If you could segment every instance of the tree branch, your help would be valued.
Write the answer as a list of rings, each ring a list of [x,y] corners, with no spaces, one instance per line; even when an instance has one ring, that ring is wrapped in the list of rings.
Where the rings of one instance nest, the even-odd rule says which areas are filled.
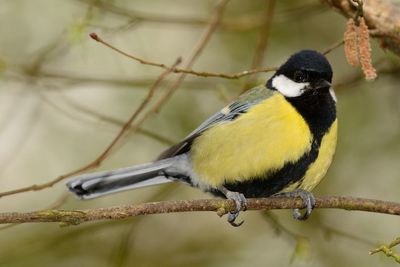
[[[105,27],[108,30],[114,32],[131,27],[140,23],[159,23],[163,25],[167,24],[171,24],[187,26],[203,26],[208,24],[209,19],[203,17],[183,16],[173,16],[162,14],[152,13],[131,9],[125,6],[120,6],[108,1],[78,0],[76,1],[94,6],[103,12],[105,12],[124,18],[129,19],[127,23],[116,28]],[[247,31],[262,27],[266,23],[264,14],[260,14],[247,14],[225,19],[220,23],[223,30],[236,31]],[[292,6],[286,9],[282,9],[277,15],[278,22],[285,22],[294,20],[298,20],[302,17],[308,17],[315,14],[318,14],[326,8],[319,3],[310,2],[299,5]],[[104,26],[94,25],[90,25],[97,27],[105,28]]]
[[[387,245],[382,245],[379,247],[375,249],[370,251],[369,254],[372,255],[376,253],[380,252],[384,253],[387,257],[391,257],[392,258],[398,263],[400,263],[400,254],[397,253],[392,250],[392,248],[400,244],[400,238],[398,237],[389,244]]]
[[[363,1],[363,15],[366,21],[368,28],[372,30],[372,36],[379,38],[381,42],[381,47],[389,49],[396,54],[400,56],[400,33],[398,29],[400,28],[400,7],[395,5],[395,1],[385,0],[376,0],[372,1]],[[351,0],[322,0],[326,3],[337,10],[346,17],[355,17],[357,10],[356,5],[353,5]]]
[[[261,67],[267,50],[270,33],[274,12],[275,0],[266,0],[265,5],[266,7],[264,11],[264,19],[265,23],[261,28],[259,32],[259,39],[256,47],[251,66],[252,69],[257,69]],[[250,84],[255,80],[248,75],[240,91],[241,92],[245,92]]]
[[[3,197],[30,191],[38,191],[50,187],[67,178],[92,169],[99,166],[105,160],[120,141],[128,132],[131,134],[137,131],[138,129],[150,115],[157,113],[160,109],[178,88],[185,78],[185,73],[181,74],[167,89],[167,91],[155,104],[147,113],[143,114],[142,118],[134,125],[131,124],[141,115],[149,103],[155,91],[166,77],[174,71],[181,62],[183,60],[179,57],[177,61],[170,67],[164,66],[165,71],[158,78],[150,89],[148,95],[123,126],[118,134],[98,157],[90,163],[80,168],[58,177],[48,182],[37,185],[37,184],[8,191],[0,192],[0,198]],[[215,31],[219,23],[225,7],[230,0],[220,0],[217,4],[213,15],[207,27],[196,44],[185,65],[186,68],[191,68],[194,63],[201,53]],[[99,37],[95,34],[89,35],[94,39],[98,41]],[[137,60],[131,55],[130,58]]]
[[[177,65],[181,63],[181,59],[179,57],[176,62],[169,68],[162,73],[149,90],[147,97],[143,101],[141,105],[137,108],[125,124],[121,128],[119,132],[100,155],[90,163],[63,175],[61,175],[50,181],[40,184],[36,184],[12,190],[8,191],[0,192],[0,198],[6,196],[22,193],[30,191],[38,191],[47,188],[51,187],[61,181],[67,178],[95,168],[99,166],[108,156],[114,148],[119,141],[123,138],[127,131],[133,128],[135,129],[139,128],[137,124],[132,126],[133,121],[139,116],[146,106],[150,100],[153,95],[155,90],[159,87],[162,82],[172,71]]]
[[[203,199],[201,200],[186,200],[155,202],[105,208],[101,208],[82,210],[61,210],[53,209],[29,212],[12,212],[0,213],[0,224],[17,223],[50,222],[60,222],[66,225],[77,225],[85,222],[103,220],[118,220],[141,215],[202,211],[212,211],[221,216],[230,211],[234,211],[235,205],[232,200],[214,199]],[[316,208],[331,208],[348,210],[363,211],[396,215],[400,215],[400,203],[369,199],[350,197],[336,196],[316,197]],[[304,208],[304,204],[301,199],[297,199],[282,197],[273,197],[271,198],[262,198],[248,199],[247,210],[260,210],[283,209]]]
[[[188,68],[180,68],[176,67],[172,69],[172,73],[188,74],[201,77],[215,77],[229,79],[239,79],[245,76],[251,75],[253,74],[269,72],[277,70],[277,67],[259,68],[247,70],[235,73],[223,73],[203,71],[196,71],[190,68],[191,66]],[[92,39],[100,43],[122,55],[138,62],[141,64],[146,65],[153,66],[165,69],[169,68],[166,64],[143,59],[123,51],[104,40],[95,33],[91,33],[90,36]],[[214,27],[208,32],[213,33],[215,29]],[[217,26],[217,23],[213,23],[212,26]],[[215,18],[220,19],[220,15]]]

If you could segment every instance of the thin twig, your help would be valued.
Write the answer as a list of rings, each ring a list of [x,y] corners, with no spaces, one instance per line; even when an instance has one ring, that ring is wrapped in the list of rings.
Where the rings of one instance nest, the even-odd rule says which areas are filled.
[[[181,74],[168,90],[166,94],[157,102],[152,110],[146,113],[138,123],[131,127],[133,121],[139,116],[150,101],[155,91],[168,74],[170,74],[181,62],[180,57],[171,67],[166,69],[159,77],[150,90],[147,96],[125,124],[117,135],[102,153],[92,162],[80,168],[58,177],[48,182],[42,184],[29,186],[13,190],[2,192],[0,192],[0,198],[2,197],[30,191],[36,191],[48,188],[61,181],[67,178],[92,169],[99,166],[108,156],[112,150],[122,138],[129,129],[131,133],[136,131],[139,126],[143,123],[145,119],[149,117],[152,113],[157,112],[179,86],[183,80],[185,74]],[[229,0],[221,0],[218,4],[214,15],[213,16],[207,29],[196,46],[185,67],[191,67],[209,40],[212,34],[215,30],[220,20],[224,8]],[[92,38],[96,38],[96,36],[92,36]]]
[[[170,16],[163,14],[157,14],[145,12],[129,9],[126,7],[118,6],[108,1],[103,1],[81,0],[76,0],[88,4],[94,4],[98,8],[106,11],[110,13],[128,18],[132,22],[139,22],[143,21],[161,23],[166,24],[164,23],[180,24],[197,25],[204,26],[209,21],[205,18],[194,18],[191,16],[182,17],[174,16]]]
[[[144,22],[149,23],[171,24],[187,26],[203,26],[208,23],[208,19],[202,17],[184,16],[170,16],[163,14],[152,13],[129,9],[125,6],[121,6],[105,1],[77,0],[77,1],[88,4],[94,4],[98,9],[127,19],[128,21],[122,25],[115,27],[111,27],[91,24],[92,27],[98,27],[114,33],[126,29],[131,29],[132,27]],[[240,15],[233,18],[228,18],[221,22],[221,29],[233,31],[248,31],[263,26],[265,22],[264,18],[264,14],[247,14],[243,15]],[[282,9],[277,15],[277,20],[280,22],[284,22],[298,20],[302,18],[306,18],[326,10],[326,7],[318,3],[307,3],[300,6],[291,7],[286,9]]]
[[[341,40],[335,43],[334,44],[323,51],[321,53],[324,55],[326,55],[335,49],[343,45],[344,44],[344,40]]]
[[[104,122],[110,125],[116,126],[119,128],[124,126],[125,121],[110,116],[91,109],[85,106],[79,104],[75,102],[71,99],[65,95],[59,92],[62,96],[65,103],[77,111],[85,115],[92,117],[92,120],[86,120],[82,117],[71,112],[70,108],[66,109],[62,107],[53,101],[44,94],[40,93],[39,94],[42,100],[51,107],[62,114],[76,121],[82,122],[86,124],[89,122],[93,123],[93,119]],[[140,134],[157,141],[166,145],[172,145],[176,142],[153,131],[142,128],[137,129],[137,131]],[[44,88],[47,85],[43,85]]]
[[[247,70],[235,73],[221,73],[217,72],[197,71],[191,69],[187,66],[186,68],[174,68],[171,72],[176,73],[188,74],[197,76],[202,77],[215,77],[229,79],[236,79],[253,74],[273,71],[277,69],[276,67],[262,68]],[[168,68],[166,64],[152,61],[146,60],[123,51],[101,38],[95,33],[91,33],[90,36],[91,38],[113,50],[122,55],[138,62],[141,64],[153,66],[161,68],[166,69]],[[217,24],[210,24],[213,26],[217,26]]]
[[[375,243],[370,240],[369,240],[364,236],[358,236],[352,233],[346,232],[340,229],[337,229],[324,223],[324,222],[319,221],[321,222],[316,223],[318,224],[320,229],[324,232],[325,237],[332,236],[340,236],[347,239],[355,241],[361,244],[363,244],[367,246],[375,245]]]
[[[217,5],[216,10],[210,21],[209,25],[204,32],[200,39],[195,46],[185,66],[186,68],[190,68],[201,53],[204,48],[210,39],[211,36],[215,31],[222,16],[223,11],[225,6],[229,0],[221,0]],[[148,112],[144,114],[140,120],[130,129],[129,133],[130,135],[134,134],[137,130],[144,122],[146,120],[155,113],[159,112],[162,107],[172,95],[179,87],[184,80],[186,73],[182,73],[177,77],[167,89],[167,91],[154,105]]]
[[[213,15],[210,21],[208,26],[200,37],[199,41],[196,44],[187,60],[186,64],[184,65],[185,69],[191,69],[195,62],[201,54],[206,46],[210,42],[211,37],[217,28],[221,20],[224,11],[226,6],[230,0],[220,0],[217,4]],[[187,74],[186,73],[182,73],[174,80],[167,90],[167,91],[154,106],[153,111],[155,113],[159,112],[161,108],[167,101],[176,91],[184,80]]]
[[[64,192],[54,201],[55,202],[46,207],[46,209],[56,209],[62,206],[67,200],[70,195],[68,192]],[[0,231],[8,229],[16,226],[20,224],[18,223],[13,223],[0,227]]]
[[[257,43],[256,51],[254,56],[252,65],[252,69],[259,68],[262,64],[264,56],[265,53],[268,45],[268,41],[270,33],[271,25],[273,17],[275,4],[275,0],[267,0],[266,5],[267,5],[264,16],[265,16],[265,21],[264,25],[260,31],[259,40],[258,45]]]
[[[400,237],[398,237],[389,244],[387,245],[382,245],[379,247],[375,249],[370,251],[369,254],[372,255],[376,253],[380,252],[384,253],[387,257],[391,257],[398,263],[400,263],[400,254],[397,253],[392,250],[392,248],[400,244]]]
[[[74,85],[81,83],[98,83],[115,85],[119,87],[105,87],[101,89],[103,90],[127,89],[130,90],[136,89],[141,90],[148,90],[147,88],[153,84],[157,77],[128,78],[122,77],[106,77],[92,76],[79,73],[80,74],[73,74],[67,71],[41,70],[33,73],[25,71],[27,70],[22,66],[14,66],[8,67],[9,73],[4,79],[9,79],[19,81],[26,79],[32,80],[34,78],[41,82],[49,82],[52,80],[57,80],[55,84],[59,85],[61,81],[63,84]],[[203,79],[201,80],[191,80],[185,81],[185,87],[189,89],[213,90],[216,84],[210,80]],[[77,86],[63,87],[55,87],[47,86],[46,90],[50,91],[61,90],[79,90],[82,88]],[[88,88],[99,89],[98,87],[90,87]]]
[[[24,187],[18,189],[2,192],[0,194],[0,198],[2,197],[30,191],[36,191],[51,187],[61,181],[67,178],[92,169],[99,166],[107,157],[111,151],[118,142],[124,135],[129,128],[131,128],[132,123],[142,111],[149,101],[154,92],[165,78],[169,74],[171,73],[173,68],[181,62],[179,58],[173,66],[162,73],[150,89],[148,95],[139,107],[135,111],[129,119],[123,126],[120,131],[117,135],[106,148],[95,160],[88,164],[82,167],[60,176],[54,179],[42,184],[37,185],[35,184],[30,186]]]
[[[259,34],[259,38],[258,42],[253,58],[251,69],[255,69],[259,68],[262,64],[264,57],[268,44],[269,35],[273,16],[274,12],[275,0],[266,0],[266,7],[263,15],[265,23],[261,28]],[[240,91],[240,92],[244,92],[252,81],[252,79],[248,76],[244,83]]]
[[[0,224],[14,223],[53,222],[60,222],[66,225],[76,225],[85,222],[103,220],[120,220],[135,216],[143,215],[200,211],[211,211],[215,212],[220,216],[235,210],[235,204],[233,200],[213,199],[204,199],[200,200],[181,200],[173,201],[153,202],[131,205],[81,210],[46,210],[22,213],[20,212],[12,212],[0,213]],[[336,196],[316,197],[316,208],[340,209],[358,211],[363,211],[395,215],[400,215],[400,203],[390,202],[378,200],[350,197]],[[304,208],[304,202],[299,198],[273,197],[271,198],[256,198],[247,200],[247,210],[260,210],[283,209]]]

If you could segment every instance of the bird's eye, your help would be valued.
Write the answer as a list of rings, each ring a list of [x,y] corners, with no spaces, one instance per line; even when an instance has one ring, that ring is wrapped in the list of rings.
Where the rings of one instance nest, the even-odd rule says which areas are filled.
[[[307,82],[308,80],[308,76],[307,72],[298,70],[294,72],[294,78],[295,82]]]

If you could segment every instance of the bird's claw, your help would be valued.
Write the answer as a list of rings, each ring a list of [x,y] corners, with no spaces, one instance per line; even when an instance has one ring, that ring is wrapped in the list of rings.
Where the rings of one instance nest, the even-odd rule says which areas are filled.
[[[316,201],[314,195],[310,192],[301,189],[297,189],[297,190],[290,192],[280,193],[276,195],[274,195],[278,197],[281,196],[291,197],[295,198],[296,197],[300,197],[303,201],[306,207],[305,209],[306,209],[304,213],[302,214],[299,209],[293,209],[293,213],[292,214],[294,219],[299,220],[304,220],[308,219],[312,212],[315,206]]]
[[[228,221],[232,226],[237,227],[243,224],[244,223],[243,219],[241,222],[237,223],[235,221],[239,214],[241,210],[245,211],[247,208],[247,201],[243,194],[237,192],[233,192],[229,191],[226,196],[229,200],[230,199],[234,200],[235,204],[235,211],[231,211],[228,215]]]
[[[240,193],[236,192],[233,192],[226,189],[222,190],[221,191],[223,192],[227,199],[233,200],[235,203],[235,210],[228,213],[228,221],[232,226],[236,227],[240,226],[245,222],[243,221],[236,223],[235,221],[237,218],[241,210],[245,211],[247,208],[247,201],[244,195]]]

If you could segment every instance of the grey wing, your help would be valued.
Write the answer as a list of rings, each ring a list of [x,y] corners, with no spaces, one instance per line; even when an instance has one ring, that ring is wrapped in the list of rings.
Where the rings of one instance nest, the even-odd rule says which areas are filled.
[[[168,149],[161,154],[158,159],[163,159],[171,157],[188,152],[192,143],[195,138],[208,129],[216,124],[234,120],[242,114],[247,112],[251,107],[260,102],[272,96],[273,92],[272,90],[267,88],[263,85],[254,88],[241,95],[236,101],[231,103],[215,114],[206,120],[198,127],[187,136],[184,140]]]

